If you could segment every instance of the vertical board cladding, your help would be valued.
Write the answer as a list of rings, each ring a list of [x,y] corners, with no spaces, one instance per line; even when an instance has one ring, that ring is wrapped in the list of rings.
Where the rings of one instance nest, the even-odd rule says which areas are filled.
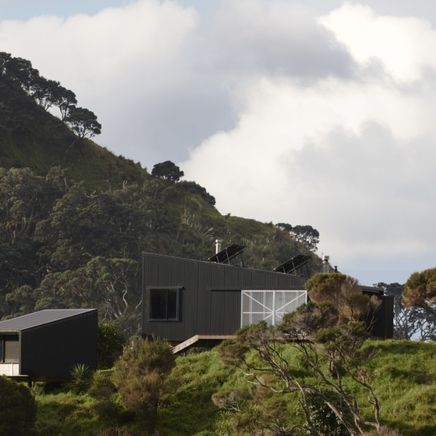
[[[147,336],[151,335],[165,338],[171,341],[181,341],[198,334],[232,334],[240,327],[241,305],[241,290],[285,289],[304,289],[303,282],[300,278],[281,273],[243,268],[234,266],[154,254],[150,253],[143,253],[143,335]],[[171,287],[180,287],[180,317],[178,321],[151,321],[149,316],[150,310],[149,289],[154,287],[158,288]]]
[[[93,310],[85,313],[21,331],[21,373],[33,377],[61,378],[69,376],[74,365],[83,364],[92,369],[96,369],[97,359],[97,311]]]

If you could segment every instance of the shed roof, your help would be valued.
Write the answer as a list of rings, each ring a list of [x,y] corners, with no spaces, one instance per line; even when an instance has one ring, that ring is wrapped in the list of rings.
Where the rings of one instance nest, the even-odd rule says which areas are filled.
[[[11,319],[0,321],[0,332],[18,332],[24,330],[59,321],[89,312],[95,311],[97,309],[46,309],[21,316]]]

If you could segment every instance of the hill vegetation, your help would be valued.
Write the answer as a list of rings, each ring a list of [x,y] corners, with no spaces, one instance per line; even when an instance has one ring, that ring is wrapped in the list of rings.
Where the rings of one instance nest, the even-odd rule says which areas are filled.
[[[71,118],[77,108],[74,93],[55,82],[42,78],[29,61],[2,53],[0,57],[0,202],[3,206],[0,210],[0,318],[26,313],[36,309],[60,307],[98,307],[100,320],[119,323],[129,333],[137,332],[141,300],[138,266],[143,251],[202,259],[206,259],[213,253],[214,241],[218,237],[224,244],[239,243],[246,246],[244,261],[246,265],[270,269],[298,253],[309,253],[313,260],[307,274],[318,270],[320,262],[313,247],[281,227],[219,213],[214,207],[215,199],[203,187],[192,181],[179,181],[184,172],[170,161],[155,165],[153,176],[133,161],[115,155],[85,137],[98,133],[95,116],[84,115],[74,124]],[[60,118],[48,110],[58,107]]]
[[[287,395],[283,402],[280,394],[251,395],[255,389],[248,381],[242,370],[236,370],[223,364],[217,349],[178,357],[171,378],[172,393],[165,400],[159,412],[158,427],[161,433],[168,436],[230,434],[248,435],[252,426],[266,417],[281,416],[287,426],[291,427],[302,423],[297,397]],[[404,340],[368,341],[365,348],[373,355],[368,364],[373,376],[373,385],[381,404],[381,419],[384,425],[399,431],[388,434],[431,436],[436,433],[436,426],[434,421],[436,398],[436,345],[432,343],[412,342]],[[34,387],[38,408],[36,428],[44,435],[71,435],[80,434],[97,435],[111,425],[100,420],[95,411],[95,400],[87,393],[75,394],[63,389],[46,394],[40,386]],[[298,359],[293,345],[286,345],[284,351],[302,378],[311,379],[310,372]],[[220,408],[218,400],[212,401],[212,397],[217,398],[231,392],[245,392],[246,396],[235,396],[234,408]],[[359,403],[366,403],[366,394],[362,389],[356,392]],[[129,415],[122,415],[121,419],[128,427]],[[372,410],[366,408],[363,413],[369,418]],[[345,383],[350,384],[348,378]]]

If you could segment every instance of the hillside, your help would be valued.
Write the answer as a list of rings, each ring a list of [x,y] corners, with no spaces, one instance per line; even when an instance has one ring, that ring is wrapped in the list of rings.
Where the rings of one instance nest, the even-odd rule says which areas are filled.
[[[83,181],[91,188],[106,188],[112,185],[117,185],[126,180],[130,182],[138,182],[147,178],[148,174],[139,165],[121,156],[117,157],[107,150],[87,139],[81,140],[59,119],[37,105],[33,99],[20,89],[13,87],[0,76],[0,167],[7,168],[15,167],[17,168],[30,167],[36,174],[45,175],[52,166],[59,166],[65,169],[67,175],[74,180]]]
[[[381,418],[383,423],[393,429],[397,429],[401,435],[417,435],[428,436],[436,434],[436,426],[434,421],[436,393],[436,375],[434,363],[436,356],[436,344],[392,340],[390,341],[369,341],[366,346],[372,350],[374,354],[369,366],[373,376],[373,384],[381,404]],[[256,398],[248,400],[241,410],[221,410],[212,403],[212,395],[219,391],[236,391],[250,388],[242,371],[234,371],[223,365],[217,350],[178,357],[172,376],[177,382],[172,393],[163,406],[159,418],[159,427],[162,434],[175,436],[188,435],[234,434],[239,414],[239,426],[243,425],[244,413],[250,416],[249,409],[256,406]],[[37,428],[44,434],[70,435],[77,434],[99,434],[102,428],[93,408],[93,399],[88,395],[75,395],[66,391],[46,395],[41,392],[37,395],[38,409]],[[277,407],[282,407],[289,425],[297,425],[301,423],[301,411],[295,398],[287,397],[285,403],[276,402]],[[303,377],[306,371],[293,356],[292,345],[288,345],[290,357]],[[267,399],[257,398],[266,404],[274,405],[274,398]],[[358,400],[365,401],[365,392],[357,392]],[[259,409],[258,416],[266,412]],[[241,436],[250,433],[241,431]]]
[[[73,132],[72,124],[53,116],[36,96],[40,79],[45,86],[44,91],[50,96],[48,85],[52,83],[70,93],[55,82],[41,78],[28,61],[0,53],[0,161],[0,203],[5,206],[0,210],[0,318],[29,312],[36,309],[59,307],[98,307],[100,319],[120,323],[130,334],[138,331],[140,295],[139,260],[143,251],[207,260],[214,250],[214,240],[219,237],[224,244],[237,243],[247,246],[243,258],[245,266],[271,269],[298,253],[310,254],[312,261],[305,274],[309,276],[320,269],[320,259],[303,243],[282,227],[253,220],[221,215],[213,205],[212,196],[194,182],[177,182],[151,176],[139,164],[110,152],[96,143]],[[19,65],[7,76],[1,66],[13,61]],[[23,72],[38,77],[30,85],[22,80]]]

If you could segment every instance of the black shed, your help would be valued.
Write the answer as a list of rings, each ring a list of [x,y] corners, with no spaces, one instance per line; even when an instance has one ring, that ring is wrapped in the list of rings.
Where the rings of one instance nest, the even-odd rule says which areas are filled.
[[[307,293],[304,287],[304,280],[298,276],[279,272],[245,268],[226,264],[196,260],[149,253],[144,253],[142,278],[143,302],[142,332],[144,336],[154,336],[161,337],[173,342],[204,340],[233,335],[240,327],[264,320],[269,324],[279,324],[284,314],[291,312],[307,302]],[[376,288],[362,287],[363,292],[376,295],[383,301],[375,316],[375,322],[372,326],[372,334],[377,337],[392,337],[393,316],[391,298],[383,295],[382,291]]]
[[[0,375],[28,377],[32,379],[52,379],[68,377],[74,365],[79,364],[84,364],[91,368],[96,368],[97,318],[97,309],[52,309],[43,310],[0,322]]]

